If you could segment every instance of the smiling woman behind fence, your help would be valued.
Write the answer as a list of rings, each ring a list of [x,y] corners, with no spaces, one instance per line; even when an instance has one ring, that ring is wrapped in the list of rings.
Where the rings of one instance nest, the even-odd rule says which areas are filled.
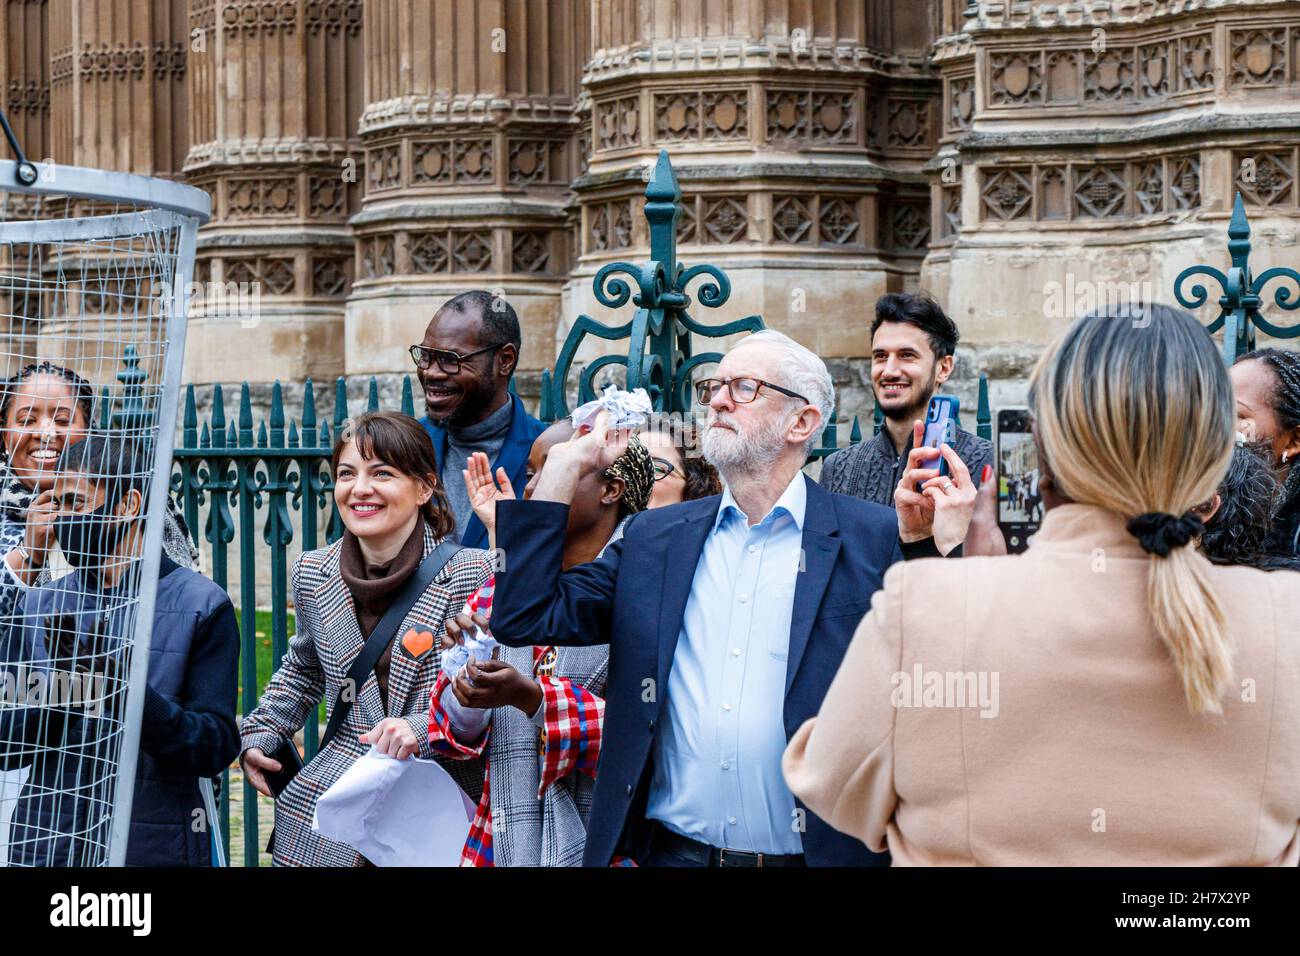
[[[455,523],[441,490],[431,439],[415,419],[389,411],[362,414],[342,433],[333,453],[336,504],[347,531],[337,544],[302,554],[291,573],[298,632],[256,707],[243,721],[241,762],[252,786],[270,796],[275,775],[289,771],[274,755],[314,715],[323,696],[330,702],[330,719],[317,756],[282,787],[277,796],[273,857],[275,865],[353,866],[367,863],[352,847],[325,839],[311,827],[316,801],[370,746],[397,759],[435,756],[428,738],[430,694],[439,673],[438,641],[449,613],[458,613],[469,596],[490,577],[491,565],[488,552],[459,547],[454,536]],[[482,762],[450,762],[448,769],[473,800],[482,793]]]
[[[1212,565],[1194,546],[1202,525],[1189,510],[1212,496],[1228,465],[1234,442],[1233,395],[1226,370],[1209,335],[1188,314],[1157,306],[1139,323],[1129,314],[1094,315],[1077,322],[1045,352],[1033,375],[1030,392],[1047,514],[1026,555],[897,564],[885,578],[817,717],[807,722],[791,741],[783,766],[791,788],[816,813],[880,851],[888,846],[896,864],[1075,865],[1296,865],[1300,852],[1300,647],[1290,621],[1300,601],[1300,575]]]

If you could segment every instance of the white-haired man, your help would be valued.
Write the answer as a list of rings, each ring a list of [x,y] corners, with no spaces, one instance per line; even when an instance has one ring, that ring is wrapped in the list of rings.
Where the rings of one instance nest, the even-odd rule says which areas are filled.
[[[591,431],[552,448],[529,501],[499,501],[496,533],[508,560],[497,578],[491,627],[497,640],[512,646],[611,644],[600,764],[589,818],[585,865],[603,866],[623,857],[645,866],[870,865],[888,861],[806,811],[792,796],[782,777],[781,758],[789,737],[817,711],[853,635],[888,567],[908,550],[946,554],[963,538],[975,495],[960,459],[946,448],[952,479],[914,468],[907,478],[928,483],[924,506],[905,512],[827,492],[801,472],[834,402],[833,384],[822,360],[784,334],[766,331],[746,337],[726,354],[713,377],[696,383],[699,400],[708,407],[702,447],[725,481],[724,494],[635,515],[600,560],[560,573],[569,502],[580,477],[606,467],[619,455],[627,437],[608,431],[602,417]],[[905,537],[917,543],[900,547],[899,521],[912,522]],[[453,640],[470,623],[462,618],[447,628]]]

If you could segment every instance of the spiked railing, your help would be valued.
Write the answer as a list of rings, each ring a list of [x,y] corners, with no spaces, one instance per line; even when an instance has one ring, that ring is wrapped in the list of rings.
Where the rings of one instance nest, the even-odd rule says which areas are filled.
[[[1249,224],[1241,195],[1237,193],[1228,231],[1228,250],[1232,264],[1227,273],[1207,265],[1192,266],[1181,273],[1174,282],[1174,296],[1187,309],[1197,309],[1208,301],[1209,293],[1201,283],[1193,285],[1188,296],[1183,293],[1184,281],[1195,275],[1207,276],[1217,281],[1223,292],[1218,301],[1220,313],[1207,327],[1211,334],[1223,330],[1223,356],[1228,365],[1255,348],[1257,328],[1276,338],[1294,338],[1300,335],[1300,325],[1278,326],[1265,319],[1260,311],[1265,286],[1275,279],[1288,279],[1300,289],[1300,274],[1295,269],[1284,267],[1269,269],[1257,276],[1252,274],[1249,262],[1251,249]],[[1274,292],[1274,304],[1283,311],[1294,311],[1300,307],[1300,297],[1293,296],[1292,290],[1283,284]]]

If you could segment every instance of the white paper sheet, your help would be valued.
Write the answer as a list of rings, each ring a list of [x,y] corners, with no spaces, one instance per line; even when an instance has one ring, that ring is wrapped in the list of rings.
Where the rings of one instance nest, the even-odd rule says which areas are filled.
[[[475,811],[475,805],[454,780],[436,761],[413,758],[400,760],[377,753],[373,748],[353,764],[318,800],[312,827],[327,838],[353,847],[376,866],[457,866]]]

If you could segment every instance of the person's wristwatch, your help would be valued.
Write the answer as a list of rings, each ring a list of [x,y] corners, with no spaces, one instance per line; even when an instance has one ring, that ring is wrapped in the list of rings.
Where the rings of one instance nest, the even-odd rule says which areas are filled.
[[[20,542],[15,549],[20,555],[25,565],[30,568],[35,568],[39,566],[24,542]]]

